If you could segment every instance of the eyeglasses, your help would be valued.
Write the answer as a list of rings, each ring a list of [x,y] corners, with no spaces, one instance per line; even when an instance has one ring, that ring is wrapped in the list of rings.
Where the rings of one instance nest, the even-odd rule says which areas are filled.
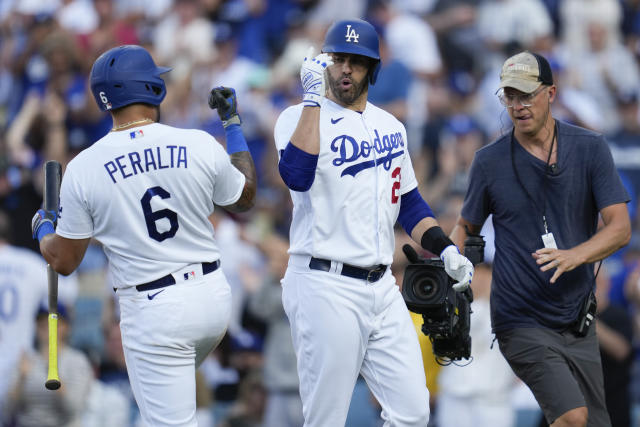
[[[523,107],[527,108],[533,106],[533,101],[537,95],[548,86],[542,85],[540,88],[531,93],[527,94],[523,94],[519,95],[511,93],[506,93],[503,88],[499,90],[498,95],[500,101],[505,107],[510,108],[515,107],[519,103]]]

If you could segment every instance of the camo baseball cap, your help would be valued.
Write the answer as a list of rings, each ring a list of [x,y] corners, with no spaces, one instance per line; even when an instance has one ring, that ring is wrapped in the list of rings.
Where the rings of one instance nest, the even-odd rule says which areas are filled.
[[[510,87],[525,93],[532,93],[541,85],[553,85],[553,79],[551,69],[547,60],[543,57],[537,54],[527,51],[516,54],[509,58],[504,62],[500,76],[500,88]]]

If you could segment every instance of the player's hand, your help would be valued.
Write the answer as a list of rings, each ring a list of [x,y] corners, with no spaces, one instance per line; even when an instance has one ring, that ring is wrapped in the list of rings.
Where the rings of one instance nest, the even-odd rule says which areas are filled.
[[[331,57],[325,53],[321,53],[313,58],[314,48],[310,47],[303,61],[301,68],[300,75],[303,91],[303,106],[319,107],[321,101],[325,94],[326,87],[325,69],[333,64]]]
[[[40,208],[33,217],[31,222],[32,230],[32,237],[35,239],[41,240],[44,235],[49,234],[54,232],[55,228],[55,222],[57,218],[55,211],[46,211]]]
[[[453,289],[458,292],[463,292],[468,288],[472,280],[474,269],[473,264],[464,255],[460,254],[458,248],[454,245],[450,245],[445,248],[440,255],[443,262],[446,273],[458,283],[453,284]]]
[[[219,86],[212,89],[209,95],[208,102],[211,109],[217,109],[218,114],[225,128],[233,124],[241,124],[242,122],[237,110],[237,100],[235,90],[232,88]]]

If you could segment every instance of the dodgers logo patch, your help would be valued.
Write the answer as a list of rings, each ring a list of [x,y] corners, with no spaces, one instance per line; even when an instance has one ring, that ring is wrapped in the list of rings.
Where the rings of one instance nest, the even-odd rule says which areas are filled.
[[[385,170],[389,170],[393,159],[404,154],[404,141],[400,132],[384,134],[381,138],[377,129],[374,129],[375,138],[372,145],[369,141],[364,140],[358,143],[355,138],[349,135],[340,135],[333,139],[330,146],[331,150],[339,155],[333,159],[332,164],[337,167],[350,163],[354,163],[344,168],[340,177],[347,175],[354,176],[362,170],[382,165]],[[375,159],[367,160],[371,156],[373,149],[378,155]],[[365,160],[360,162],[356,163],[359,160]]]

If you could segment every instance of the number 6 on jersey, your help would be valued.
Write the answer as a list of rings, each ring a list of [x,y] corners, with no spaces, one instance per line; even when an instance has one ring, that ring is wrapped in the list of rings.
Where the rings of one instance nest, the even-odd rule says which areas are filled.
[[[154,212],[151,207],[151,199],[156,196],[160,197],[162,199],[167,199],[171,197],[170,193],[161,187],[157,186],[147,189],[142,198],[141,203],[149,236],[156,241],[161,242],[166,239],[174,237],[179,227],[177,213],[169,209],[162,209]],[[157,227],[157,221],[163,218],[168,219],[170,226],[169,230],[162,232],[159,231]]]

